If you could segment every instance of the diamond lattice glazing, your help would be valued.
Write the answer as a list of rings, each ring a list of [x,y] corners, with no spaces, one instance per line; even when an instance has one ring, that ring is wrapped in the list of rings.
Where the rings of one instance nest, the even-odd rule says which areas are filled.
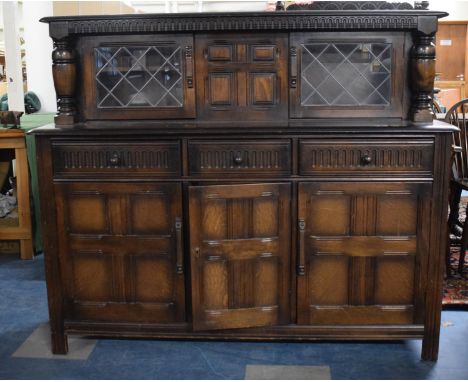
[[[319,42],[315,43],[302,44],[301,57],[302,66],[301,77],[301,106],[325,105],[340,106],[368,106],[377,105],[382,106],[389,105],[391,94],[391,67],[392,53],[391,44],[385,43],[336,43]]]
[[[95,48],[97,96],[97,108],[155,107],[181,107],[183,103],[183,95],[181,65],[181,47],[174,45],[164,45],[160,46],[140,46],[106,47]]]

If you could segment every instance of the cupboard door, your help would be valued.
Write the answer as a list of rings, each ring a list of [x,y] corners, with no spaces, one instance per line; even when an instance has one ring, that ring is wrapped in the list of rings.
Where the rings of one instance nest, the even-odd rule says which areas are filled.
[[[423,275],[426,264],[430,202],[429,196],[431,184],[379,183],[338,183],[301,183],[299,189],[299,211],[298,324],[310,325],[397,324],[421,324],[424,283]]]
[[[253,185],[223,185],[190,187],[190,229],[192,282],[193,330],[257,327],[287,323],[289,314],[288,286],[289,282],[290,232],[290,184],[255,184]]]
[[[195,118],[194,64],[193,59],[193,35],[165,35],[125,36],[104,36],[82,39],[83,89],[82,94],[85,104],[83,109],[86,119],[136,119]]]
[[[253,35],[243,34],[242,39],[237,35],[197,35],[196,40],[197,86],[197,107],[200,118],[208,119],[255,120],[270,120],[287,119],[287,36],[283,34],[267,35],[257,34]]]
[[[69,314],[73,319],[166,323],[184,321],[184,284],[182,251],[181,194],[181,185],[169,184],[96,183],[76,183],[56,183],[58,231],[63,275],[68,297]]]
[[[292,118],[313,118],[384,117],[405,118],[407,111],[402,109],[407,95],[403,86],[408,60],[405,44],[405,33],[376,32],[372,34],[353,32],[332,33],[320,32],[318,33],[291,33],[290,38],[290,113]]]

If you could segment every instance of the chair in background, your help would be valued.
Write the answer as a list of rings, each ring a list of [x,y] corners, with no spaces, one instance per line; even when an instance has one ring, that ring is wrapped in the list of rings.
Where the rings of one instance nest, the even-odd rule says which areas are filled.
[[[432,105],[433,113],[435,114],[442,113],[442,110],[438,102],[434,99],[433,98]]]
[[[468,219],[466,218],[463,224],[459,221],[459,207],[462,191],[464,190],[468,191],[468,108],[468,98],[458,102],[451,107],[446,114],[444,121],[458,127],[460,130],[453,133],[453,151],[452,172],[450,186],[450,213],[448,221],[449,231],[456,236],[462,235],[459,242],[460,248],[460,258],[458,266],[459,273],[463,273],[465,254],[468,244]],[[450,269],[449,264],[449,259],[447,259],[447,273]]]
[[[439,88],[434,88],[432,94],[432,110],[434,114],[434,118],[436,118],[436,114],[442,113],[442,109],[437,98],[437,94],[441,91],[440,90]]]

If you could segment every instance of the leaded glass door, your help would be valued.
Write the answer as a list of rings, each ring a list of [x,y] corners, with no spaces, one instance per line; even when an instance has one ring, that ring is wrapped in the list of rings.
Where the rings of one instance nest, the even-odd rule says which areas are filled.
[[[291,114],[292,118],[343,118],[363,116],[363,112],[368,116],[406,118],[402,105],[407,92],[402,86],[405,73],[401,64],[407,60],[404,44],[404,34],[398,33],[381,35],[377,32],[370,38],[368,34],[356,33],[339,34],[319,33],[291,33],[290,64]]]
[[[195,118],[194,77],[192,52],[193,48],[193,39],[191,35],[163,35],[161,36],[138,36],[100,37],[99,40],[94,39],[84,40],[84,52],[83,62],[85,81],[83,94],[86,105],[85,112],[90,119],[137,119],[160,118]]]

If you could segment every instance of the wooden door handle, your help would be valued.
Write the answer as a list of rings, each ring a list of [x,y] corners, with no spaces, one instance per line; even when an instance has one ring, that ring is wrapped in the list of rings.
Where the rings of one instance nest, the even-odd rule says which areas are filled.
[[[303,219],[299,219],[298,221],[299,237],[299,254],[298,271],[298,275],[301,276],[305,275],[305,220]]]
[[[193,51],[192,46],[186,46],[185,49],[186,70],[186,77],[187,87],[189,88],[193,88]]]
[[[176,236],[176,270],[177,274],[183,274],[183,249],[182,228],[182,222],[181,218],[176,218],[175,226]]]
[[[297,84],[297,74],[298,70],[297,65],[297,48],[291,46],[290,51],[290,87],[292,88],[296,88]]]

